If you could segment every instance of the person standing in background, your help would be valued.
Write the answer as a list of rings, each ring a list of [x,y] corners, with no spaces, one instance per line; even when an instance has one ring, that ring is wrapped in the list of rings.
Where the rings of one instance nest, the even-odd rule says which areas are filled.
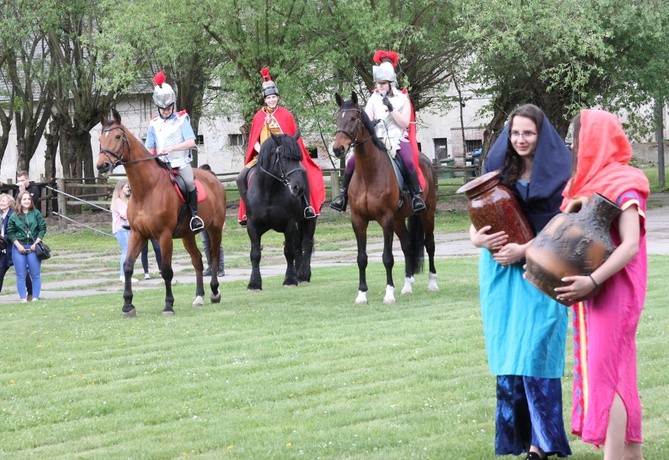
[[[0,195],[0,236],[7,238],[7,230],[9,219],[13,213],[13,208],[15,205],[15,200],[9,195],[4,193]],[[10,242],[6,239],[8,246],[0,250],[0,293],[2,290],[6,273],[13,264],[11,255],[12,247]]]
[[[111,202],[112,224],[112,232],[119,244],[121,250],[120,259],[120,275],[119,280],[125,283],[125,276],[123,266],[126,258],[130,233],[127,215],[128,202],[130,197],[131,191],[130,186],[126,179],[120,179],[117,183],[114,189]]]
[[[21,302],[27,302],[26,276],[29,271],[33,284],[33,301],[38,301],[41,290],[41,263],[35,252],[35,245],[43,240],[46,230],[46,222],[39,210],[35,208],[30,192],[26,191],[19,193],[14,212],[9,218],[8,229],[8,238],[12,243],[12,260],[15,267],[17,282],[17,288]]]
[[[35,207],[39,209],[40,192],[39,187],[34,181],[30,180],[28,171],[24,170],[17,171],[17,183],[18,187],[15,196],[15,200],[17,200],[20,193],[27,190],[30,194]],[[31,301],[33,296],[32,279],[29,272],[27,272],[26,279],[27,301]]]

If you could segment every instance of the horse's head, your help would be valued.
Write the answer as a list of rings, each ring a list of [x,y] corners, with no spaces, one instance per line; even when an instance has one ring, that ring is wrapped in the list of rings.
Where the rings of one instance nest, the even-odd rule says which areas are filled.
[[[357,142],[362,138],[362,111],[358,103],[357,93],[352,92],[350,100],[344,101],[338,93],[335,94],[335,99],[340,109],[336,112],[336,133],[333,145],[333,152],[337,158],[343,158],[347,151]]]
[[[268,175],[273,179],[283,184],[288,187],[292,195],[296,196],[300,196],[305,192],[307,185],[306,171],[301,164],[302,156],[302,152],[297,141],[300,135],[299,130],[294,137],[282,134],[276,135],[272,134],[262,145],[258,158],[258,163],[262,172]]]
[[[100,137],[100,144],[98,160],[96,165],[99,172],[102,176],[107,176],[113,171],[114,167],[120,164],[124,161],[124,155],[129,155],[129,147],[125,129],[121,123],[121,116],[115,109],[111,109],[111,118],[101,114],[101,123],[102,129]]]

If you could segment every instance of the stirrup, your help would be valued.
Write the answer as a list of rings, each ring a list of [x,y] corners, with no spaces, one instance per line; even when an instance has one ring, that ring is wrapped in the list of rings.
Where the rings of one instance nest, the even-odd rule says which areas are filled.
[[[196,215],[191,218],[190,223],[190,228],[194,233],[198,233],[202,231],[204,228],[204,223],[200,217]]]
[[[426,206],[424,200],[419,196],[414,196],[412,202],[413,213],[420,213],[426,210]]]
[[[312,206],[306,206],[304,210],[304,218],[307,219],[312,219],[317,217],[314,209]]]
[[[346,202],[346,198],[341,195],[339,195],[332,200],[329,207],[339,212],[345,212],[347,203]]]

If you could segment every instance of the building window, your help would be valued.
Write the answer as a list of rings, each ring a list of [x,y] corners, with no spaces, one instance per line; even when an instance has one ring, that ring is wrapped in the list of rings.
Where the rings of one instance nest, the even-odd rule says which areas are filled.
[[[471,140],[466,140],[465,143],[465,152],[471,152],[478,149],[482,148],[482,140],[480,139],[473,139]]]
[[[448,155],[448,150],[447,146],[448,142],[447,138],[433,138],[434,145],[435,157],[439,160],[447,159]]]
[[[228,134],[228,145],[233,146],[243,146],[243,135],[241,134]]]
[[[204,145],[204,136],[202,134],[198,134],[196,140],[197,145]]]

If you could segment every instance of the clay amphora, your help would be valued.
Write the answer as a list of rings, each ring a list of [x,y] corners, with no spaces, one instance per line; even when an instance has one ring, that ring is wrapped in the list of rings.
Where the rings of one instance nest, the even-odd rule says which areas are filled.
[[[467,210],[473,225],[478,230],[487,225],[492,226],[488,233],[494,233],[505,230],[509,238],[507,243],[525,244],[534,237],[534,232],[519,204],[517,199],[510,189],[500,183],[499,170],[481,175],[458,189],[457,193],[464,193],[468,199]]]
[[[525,277],[540,290],[556,300],[555,288],[568,284],[561,281],[562,277],[579,275],[584,276],[589,275],[602,265],[616,247],[611,239],[610,232],[611,222],[621,214],[621,208],[600,194],[595,194],[579,209],[578,204],[571,212],[556,215],[537,236],[526,251],[526,270]],[[584,299],[576,299],[570,302],[558,301],[568,306]],[[595,289],[588,294],[587,298],[593,297],[600,289]]]

